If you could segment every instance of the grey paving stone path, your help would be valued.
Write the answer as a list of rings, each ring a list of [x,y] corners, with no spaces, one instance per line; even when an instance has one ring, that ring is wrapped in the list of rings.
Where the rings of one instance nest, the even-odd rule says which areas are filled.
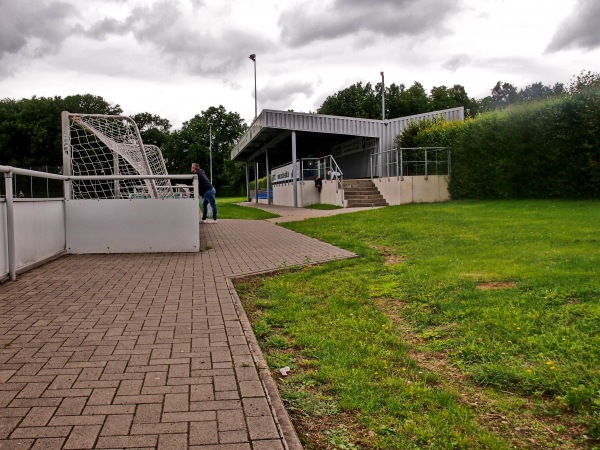
[[[19,276],[17,280],[0,285],[0,449],[64,449],[119,448],[223,450],[276,450],[301,448],[231,283],[231,277],[274,270],[291,265],[353,257],[351,253],[263,221],[221,220],[200,225],[202,252],[194,254],[67,255]]]
[[[361,207],[345,208],[329,210],[322,210],[302,208],[295,208],[286,206],[274,205],[269,205],[262,203],[258,203],[254,202],[241,202],[239,205],[256,208],[279,215],[279,217],[267,219],[268,222],[277,223],[302,220],[312,218],[323,217],[342,214],[347,214],[357,212],[382,208],[383,207]]]

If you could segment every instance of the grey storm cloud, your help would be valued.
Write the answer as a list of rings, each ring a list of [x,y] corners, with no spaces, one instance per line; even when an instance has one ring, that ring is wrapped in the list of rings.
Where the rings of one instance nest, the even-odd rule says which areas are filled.
[[[85,31],[88,36],[98,39],[103,39],[111,35],[121,35],[129,33],[142,45],[150,44],[164,57],[170,59],[173,64],[184,67],[193,73],[211,76],[219,76],[237,68],[242,62],[246,62],[243,56],[249,53],[249,45],[257,51],[267,46],[255,37],[243,32],[233,29],[220,28],[219,35],[211,34],[187,20],[186,13],[180,10],[177,4],[170,1],[162,1],[149,6],[134,8],[126,19],[120,21],[108,18],[94,24]],[[201,14],[202,1],[194,1],[194,8],[198,8]]]
[[[453,72],[462,67],[468,65],[471,61],[471,57],[465,54],[459,54],[461,55],[456,55],[444,62],[443,67]]]
[[[110,35],[121,35],[125,34],[129,31],[128,24],[125,22],[110,18],[105,18],[100,21],[95,23],[88,29],[83,32],[90,37],[97,39],[104,39]]]
[[[557,30],[547,48],[547,51],[554,52],[571,48],[594,49],[600,47],[600,2],[597,0],[579,0],[576,4],[572,13],[561,25]]]
[[[258,94],[260,102],[271,105],[284,105],[280,107],[286,108],[292,103],[293,99],[298,95],[304,95],[308,97],[312,96],[316,92],[316,88],[313,83],[302,81],[292,81],[287,83],[276,85],[271,84],[261,89]]]
[[[56,50],[71,33],[72,27],[68,25],[68,20],[74,13],[73,9],[69,4],[59,1],[38,0],[34,1],[12,0],[0,0],[0,53],[0,59],[9,54],[16,54],[28,49],[37,55]]]
[[[294,48],[321,40],[331,40],[363,32],[390,37],[406,35],[439,34],[444,28],[446,19],[459,11],[458,2],[454,0],[372,0],[368,2],[363,0],[336,0],[329,6],[322,7],[323,2],[309,3],[294,7],[282,13],[279,20],[283,40]]]

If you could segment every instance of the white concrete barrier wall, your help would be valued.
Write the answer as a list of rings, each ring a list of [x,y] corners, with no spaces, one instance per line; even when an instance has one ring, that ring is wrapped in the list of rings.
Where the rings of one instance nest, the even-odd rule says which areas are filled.
[[[194,199],[138,199],[134,200],[66,200],[67,234],[67,253],[131,253],[154,252],[196,252],[200,250],[199,231],[199,208],[198,201]]]
[[[65,249],[65,225],[63,203],[61,199],[53,200],[20,200],[14,199],[13,204],[15,239],[15,269],[18,271],[63,253]],[[0,205],[0,279],[9,275],[8,252],[8,246],[6,202],[2,201]]]
[[[64,208],[62,199],[50,200],[39,199],[41,200],[14,200],[13,206],[14,212],[16,270],[27,267],[62,253],[65,249],[65,225]]]
[[[299,182],[299,188],[301,189],[301,193],[300,197],[302,202],[302,207],[304,207],[315,204],[321,203],[320,195],[317,189],[313,180],[309,180],[305,181]]]
[[[344,207],[343,194],[343,190],[338,188],[337,180],[323,180],[323,185],[322,190],[320,196],[320,203],[326,204],[330,204]]]
[[[305,207],[314,204],[330,204],[343,206],[343,194],[341,189],[336,189],[336,181],[327,180],[323,180],[323,186],[320,194],[314,185],[314,181],[308,181],[298,182],[298,207]],[[273,204],[276,205],[294,207],[293,196],[293,185],[291,182],[279,184],[273,186]]]
[[[0,279],[1,279],[9,275],[9,271],[8,261],[7,234],[6,205],[6,201],[0,201]]]
[[[282,184],[273,185],[273,205],[290,206],[294,207],[293,194],[293,187],[292,183],[280,183]],[[297,203],[300,205],[300,202]]]
[[[402,181],[398,177],[382,178],[374,179],[373,182],[389,205],[397,205],[411,203],[419,203],[440,202],[450,200],[448,189],[448,175],[430,175],[426,180],[424,176],[405,176]]]

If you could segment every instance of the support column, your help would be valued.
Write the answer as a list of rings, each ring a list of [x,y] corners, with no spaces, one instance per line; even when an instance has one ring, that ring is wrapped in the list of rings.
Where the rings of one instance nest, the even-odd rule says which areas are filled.
[[[64,111],[61,113],[62,131],[63,166],[62,171],[62,175],[68,176],[73,175],[71,171],[71,162],[72,154],[71,150],[70,127],[70,122],[68,112]],[[68,180],[63,181],[64,196],[65,200],[70,200],[72,195],[72,181]]]
[[[7,232],[7,245],[9,276],[10,280],[15,281],[16,279],[16,252],[15,239],[14,216],[13,193],[13,172],[4,173],[5,183],[6,216]]]
[[[246,184],[246,201],[250,202],[249,187],[249,167],[248,162],[247,160],[245,164]]]
[[[298,200],[297,196],[298,188],[297,182],[298,184],[297,163],[296,165],[297,159],[296,136],[296,132],[292,131],[291,137],[292,143],[292,167],[293,189],[293,200],[294,208],[298,208]]]
[[[259,190],[259,169],[258,160],[255,160],[255,198],[257,205],[259,202],[258,196]]]
[[[270,196],[271,190],[271,179],[269,163],[269,157],[268,148],[266,148],[265,151],[266,170],[267,188],[267,205],[273,204]]]

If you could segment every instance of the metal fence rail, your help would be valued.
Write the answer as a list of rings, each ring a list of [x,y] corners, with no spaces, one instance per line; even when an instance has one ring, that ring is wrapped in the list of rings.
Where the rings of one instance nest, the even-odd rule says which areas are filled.
[[[371,155],[370,160],[371,178],[384,178],[397,177],[401,180],[406,176],[424,176],[426,180],[429,175],[450,175],[451,169],[451,152],[449,147],[414,147],[412,148],[396,148]]]
[[[309,180],[313,180],[316,176],[324,180],[337,180],[337,189],[342,189],[342,182],[343,174],[337,163],[332,155],[319,158],[305,158],[301,160],[301,177],[302,181]]]
[[[38,176],[24,175],[13,172],[12,180],[15,197],[22,198],[42,198],[46,199],[55,198],[63,198],[64,196],[62,180],[58,180],[47,177],[43,178]],[[40,167],[29,167],[29,170],[38,173],[46,173],[58,175],[62,175],[62,166],[42,166]],[[5,197],[5,188],[3,183],[0,183],[0,197]]]

